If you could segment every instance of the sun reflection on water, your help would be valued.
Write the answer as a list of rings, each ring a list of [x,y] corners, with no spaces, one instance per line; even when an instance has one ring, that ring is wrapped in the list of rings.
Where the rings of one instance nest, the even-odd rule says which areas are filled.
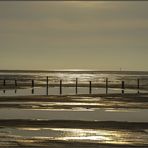
[[[100,143],[117,144],[131,144],[131,145],[135,143],[140,143],[144,142],[144,138],[143,141],[139,141],[141,140],[136,141],[137,136],[133,136],[134,133],[129,131],[121,130],[117,131],[111,130],[91,129],[84,129],[74,128],[76,129],[68,128],[20,128],[20,130],[44,131],[49,132],[54,131],[58,133],[53,136],[52,135],[48,137],[49,136],[42,136],[38,137],[36,136],[35,138],[54,140],[72,141],[83,142],[96,143]]]
[[[104,144],[110,144],[133,145],[139,145],[148,144],[148,136],[146,132],[130,130],[112,129],[93,129],[73,128],[55,128],[43,127],[18,127],[20,128],[13,129],[9,128],[8,130],[10,131],[9,136],[8,133],[4,134],[6,136],[13,141],[17,141],[19,143],[26,144],[24,143],[39,145],[43,143],[44,145],[47,141],[49,142],[53,140],[56,141],[75,142],[87,143]]]

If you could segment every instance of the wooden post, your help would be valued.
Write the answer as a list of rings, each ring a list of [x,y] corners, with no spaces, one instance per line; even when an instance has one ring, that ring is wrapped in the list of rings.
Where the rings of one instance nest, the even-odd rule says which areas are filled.
[[[46,94],[48,97],[48,75],[46,78]]]
[[[123,80],[121,84],[122,94],[124,94],[125,84]]]
[[[140,81],[141,80],[137,79],[137,89],[141,88],[140,87]]]
[[[75,89],[76,95],[78,92],[78,87],[77,89],[78,85],[78,78],[76,78],[76,85]]]
[[[34,94],[34,80],[32,80],[32,94]]]
[[[32,94],[34,94],[34,88],[32,88]]]
[[[93,93],[92,92],[92,89],[91,80],[89,83],[89,94]]]
[[[17,87],[17,80],[15,78],[15,87]],[[15,88],[15,95],[17,91],[17,88]]]
[[[34,88],[34,80],[32,80],[32,88]]]
[[[4,78],[3,85],[4,87],[6,84],[6,80]]]
[[[108,78],[106,78],[106,94],[108,94]]]
[[[60,80],[60,94],[62,94],[62,80]]]
[[[15,80],[15,85],[17,88],[17,80]]]
[[[140,80],[138,78],[137,80],[137,92],[139,95],[140,84]]]

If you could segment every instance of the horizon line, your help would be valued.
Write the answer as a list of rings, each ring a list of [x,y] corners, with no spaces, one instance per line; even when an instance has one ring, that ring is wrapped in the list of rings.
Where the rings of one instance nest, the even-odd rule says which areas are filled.
[[[29,71],[34,72],[59,72],[57,71],[62,72],[148,72],[148,70],[122,70],[124,69],[120,70],[106,70],[92,69],[51,69],[47,70],[43,69],[45,70],[41,69],[40,70],[38,69],[30,69],[32,70],[28,69],[23,69],[25,70],[21,69],[0,69],[0,72],[9,72],[13,71],[18,72],[24,71],[29,72]]]

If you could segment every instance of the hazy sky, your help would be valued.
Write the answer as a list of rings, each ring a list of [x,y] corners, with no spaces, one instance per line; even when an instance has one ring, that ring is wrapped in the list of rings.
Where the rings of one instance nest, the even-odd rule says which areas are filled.
[[[148,70],[148,2],[120,2],[111,1],[107,2],[85,2],[81,1],[77,2],[58,2],[60,1],[52,2],[51,1],[45,2],[38,1],[30,2],[6,2],[0,1],[0,69],[40,69],[44,70],[57,69],[87,69],[110,70],[119,70],[120,67],[126,70]]]

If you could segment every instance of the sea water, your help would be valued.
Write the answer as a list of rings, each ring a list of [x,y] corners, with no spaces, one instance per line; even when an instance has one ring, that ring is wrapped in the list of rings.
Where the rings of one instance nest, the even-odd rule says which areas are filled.
[[[29,71],[1,71],[0,74],[0,86],[1,84],[0,94],[1,96],[24,95],[29,95],[33,94],[38,95],[45,95],[46,93],[46,78],[48,75],[49,90],[48,90],[50,95],[55,95],[60,94],[60,90],[59,87],[60,80],[62,80],[62,84],[73,84],[73,86],[64,87],[63,85],[62,90],[62,94],[75,94],[75,89],[76,77],[78,80],[78,92],[76,93],[83,94],[88,94],[89,92],[89,83],[91,80],[92,84],[92,92],[90,93],[99,94],[106,93],[105,82],[106,82],[106,78],[108,78],[108,93],[120,93],[122,92],[121,87],[121,82],[124,81],[125,83],[125,93],[136,93],[140,91],[142,93],[147,92],[148,88],[148,72],[142,72],[136,71],[138,72],[112,71],[101,71],[63,71],[35,71],[37,72]],[[28,84],[28,87],[21,87],[24,89],[15,89],[15,84],[14,80],[17,80],[18,85]],[[10,90],[7,87],[3,86],[3,79],[7,80],[5,85],[8,86],[9,84],[13,85]],[[32,80],[34,80],[35,85],[32,90],[31,83]],[[44,87],[40,87],[36,85],[43,83]],[[99,86],[100,87],[95,86],[95,84],[101,85],[102,83],[103,87]],[[137,89],[138,86],[137,81],[139,78],[139,89]],[[118,87],[114,87],[113,85],[118,85]],[[49,86],[51,85],[52,83],[54,87]]]

